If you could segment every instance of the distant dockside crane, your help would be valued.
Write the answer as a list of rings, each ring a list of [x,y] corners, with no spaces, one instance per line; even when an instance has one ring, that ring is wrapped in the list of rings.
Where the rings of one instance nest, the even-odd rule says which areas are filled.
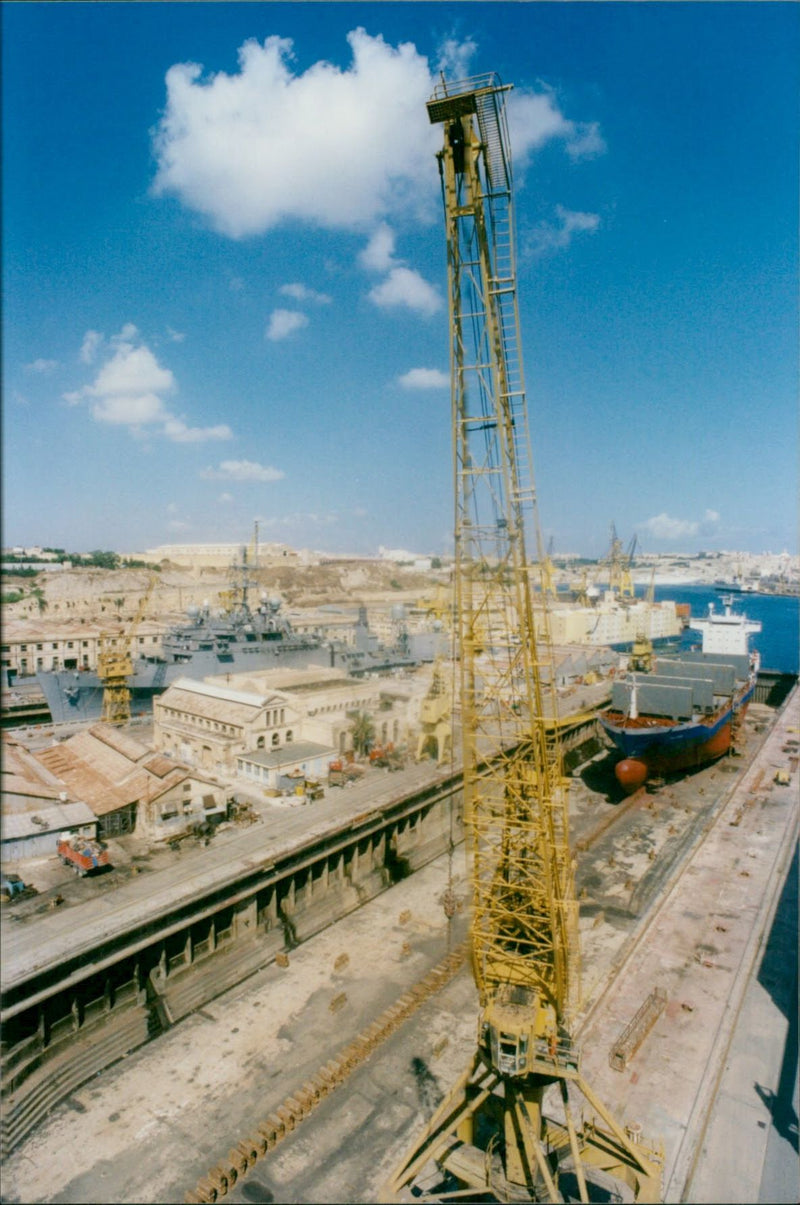
[[[102,721],[119,727],[131,719],[131,693],[129,680],[134,671],[131,649],[136,631],[144,616],[157,579],[154,573],[150,578],[146,589],[139,602],[134,618],[122,634],[101,633],[97,672],[103,687]]]
[[[451,390],[455,477],[455,587],[462,721],[464,808],[472,889],[472,964],[480,1002],[476,1050],[469,1066],[402,1161],[388,1187],[395,1199],[534,1201],[588,1200],[599,1180],[607,1200],[609,1175],[624,1184],[637,1201],[660,1199],[659,1158],[617,1123],[583,1078],[573,1036],[578,974],[578,913],[568,832],[567,792],[558,733],[554,675],[541,673],[551,656],[546,581],[539,584],[545,619],[533,617],[534,565],[545,566],[536,507],[518,325],[510,156],[505,115],[505,87],[491,75],[438,87],[428,105],[430,121],[444,125],[444,146],[439,155],[446,225],[450,323]],[[525,546],[530,538],[537,555],[530,561]],[[594,1117],[584,1122],[578,1098]]]

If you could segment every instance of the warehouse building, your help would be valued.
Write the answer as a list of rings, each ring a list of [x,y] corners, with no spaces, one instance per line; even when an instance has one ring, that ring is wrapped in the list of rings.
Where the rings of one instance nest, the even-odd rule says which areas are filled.
[[[154,744],[156,749],[204,770],[234,771],[236,755],[250,751],[272,749],[291,743],[298,735],[299,714],[291,698],[283,692],[233,689],[219,681],[198,682],[188,678],[180,678],[168,687],[164,694],[154,699]]]

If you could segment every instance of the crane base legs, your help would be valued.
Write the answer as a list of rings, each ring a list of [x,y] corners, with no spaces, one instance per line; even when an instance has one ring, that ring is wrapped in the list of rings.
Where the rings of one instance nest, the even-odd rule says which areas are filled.
[[[396,1201],[442,1201],[472,1198],[505,1202],[559,1202],[570,1199],[586,1202],[596,1199],[618,1199],[645,1203],[660,1201],[662,1156],[634,1139],[611,1116],[573,1065],[553,1063],[523,1077],[500,1077],[478,1049],[471,1065],[440,1106],[423,1135],[412,1145],[387,1187],[387,1197]],[[557,1087],[558,1119],[546,1119],[541,1109],[546,1090]],[[575,1122],[572,1099],[581,1096],[594,1115],[590,1121]]]

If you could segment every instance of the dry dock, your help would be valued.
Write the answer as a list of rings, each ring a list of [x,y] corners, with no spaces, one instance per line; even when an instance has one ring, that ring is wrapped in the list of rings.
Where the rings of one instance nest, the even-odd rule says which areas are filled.
[[[666,1200],[686,1200],[713,1135],[714,1104],[748,988],[752,983],[796,838],[796,770],[788,787],[774,783],[775,772],[789,766],[788,742],[800,726],[800,698],[796,691],[766,738],[752,734],[735,773],[712,767],[657,795],[630,803],[616,827],[589,811],[590,798],[577,782],[577,835],[586,842],[579,869],[585,885],[582,937],[589,1006],[581,1036],[587,1075],[618,1115],[664,1143]],[[464,906],[448,922],[442,904],[449,886],[463,904],[468,892],[458,851],[421,869],[290,952],[287,966],[272,963],[78,1090],[4,1162],[4,1201],[180,1201],[227,1153],[439,962],[464,933]],[[399,1154],[466,1062],[474,1040],[476,1008],[471,978],[464,969],[440,993],[425,1002],[275,1149],[256,1163],[227,1196],[231,1201],[375,1201]],[[609,1053],[620,1032],[655,985],[665,989],[668,1004],[622,1074],[610,1067]],[[768,1131],[758,1155],[731,1201],[757,1201]],[[780,1083],[765,1074],[758,1081],[765,1092],[779,1093]],[[639,890],[649,875],[650,893]]]

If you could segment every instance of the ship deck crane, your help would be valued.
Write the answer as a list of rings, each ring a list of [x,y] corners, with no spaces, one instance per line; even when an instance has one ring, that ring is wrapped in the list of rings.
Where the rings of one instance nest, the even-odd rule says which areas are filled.
[[[552,656],[546,608],[534,623],[528,539],[533,541],[539,568],[545,563],[536,507],[518,325],[510,156],[505,117],[505,87],[492,75],[457,83],[441,83],[428,103],[430,121],[444,126],[444,146],[439,155],[446,225],[450,327],[451,391],[455,478],[455,586],[462,720],[464,808],[472,889],[472,965],[480,1003],[476,1049],[470,1064],[396,1170],[388,1190],[397,1199],[441,1200],[472,1195],[482,1199],[559,1201],[569,1171],[578,1197],[585,1202],[596,1170],[624,1181],[639,1201],[656,1201],[661,1190],[658,1155],[630,1139],[583,1078],[573,1034],[578,978],[577,905],[568,835],[567,784],[563,774],[553,674],[541,672]],[[545,1116],[545,1097],[556,1094],[560,1121]],[[579,1096],[596,1118],[584,1124],[574,1106]],[[434,1164],[440,1181],[430,1186]]]
[[[144,593],[141,597],[134,618],[122,634],[116,635],[101,633],[97,670],[99,679],[103,685],[103,697],[102,720],[109,724],[120,725],[129,721],[131,717],[130,699],[131,695],[129,680],[134,671],[131,651],[134,635],[143,618],[157,579],[155,572],[150,578]]]

